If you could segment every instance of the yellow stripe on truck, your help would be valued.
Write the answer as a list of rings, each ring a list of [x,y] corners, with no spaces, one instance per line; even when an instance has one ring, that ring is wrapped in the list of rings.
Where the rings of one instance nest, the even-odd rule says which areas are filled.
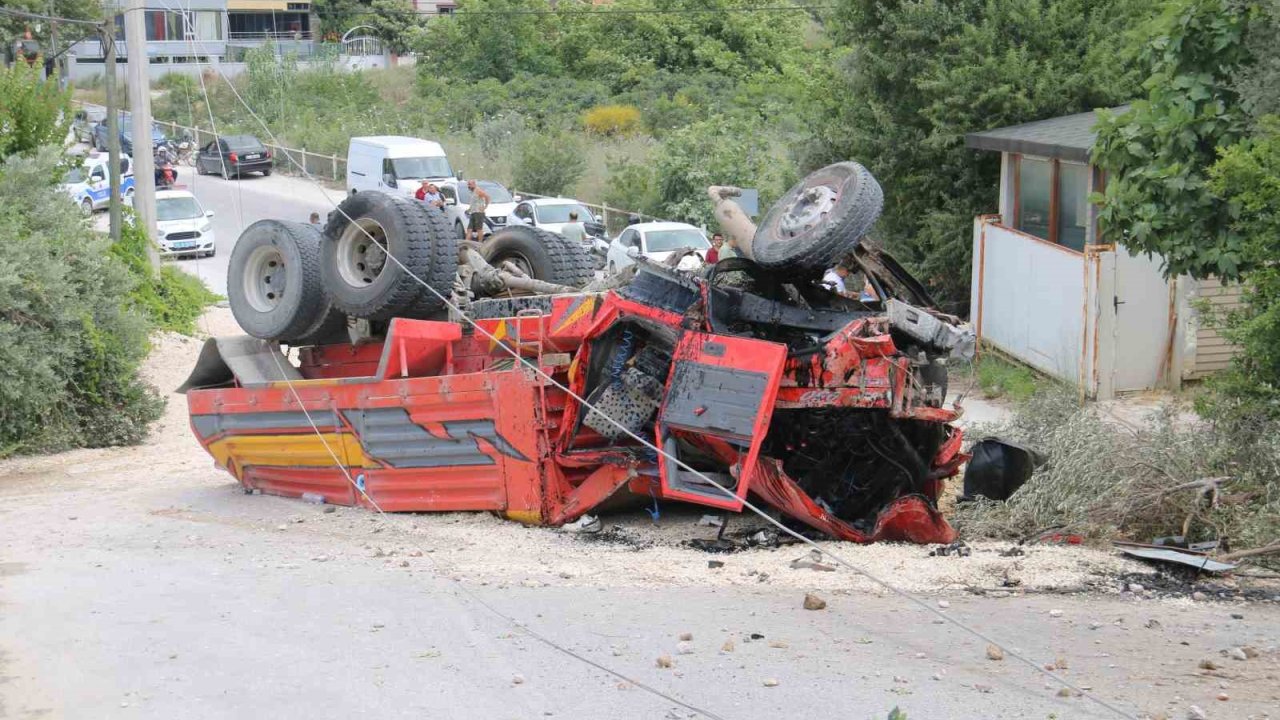
[[[233,461],[237,469],[249,466],[301,467],[334,466],[334,454],[348,467],[378,467],[366,457],[357,438],[349,434],[327,433],[318,435],[314,432],[288,435],[236,435],[223,437],[209,444],[208,450],[221,467],[231,467],[229,461]]]

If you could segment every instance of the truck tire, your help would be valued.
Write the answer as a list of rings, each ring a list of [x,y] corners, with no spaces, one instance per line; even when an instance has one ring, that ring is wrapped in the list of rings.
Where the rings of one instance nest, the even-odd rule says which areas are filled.
[[[432,210],[417,202],[375,191],[368,191],[347,197],[330,216],[324,230],[325,238],[321,254],[321,271],[324,285],[335,307],[352,316],[372,320],[387,320],[397,316],[412,316],[439,308],[451,290],[457,262],[456,240],[449,236],[447,223],[439,210]],[[439,295],[424,287],[423,282],[435,289]]]
[[[588,249],[555,233],[527,226],[515,226],[501,229],[489,236],[482,244],[481,253],[490,264],[496,266],[505,261],[510,260],[535,279],[577,288],[581,287],[594,278],[594,263]]]
[[[260,220],[244,230],[233,249],[228,268],[228,301],[236,320],[249,335],[262,339],[294,344],[316,331],[330,314],[332,309],[323,289],[320,268],[320,250],[322,238],[318,230],[309,224],[272,220]]]
[[[752,246],[753,261],[766,268],[816,270],[829,267],[856,248],[878,218],[883,207],[883,193],[879,184],[866,168],[856,162],[844,162],[827,166],[807,176],[772,206],[757,229]]]

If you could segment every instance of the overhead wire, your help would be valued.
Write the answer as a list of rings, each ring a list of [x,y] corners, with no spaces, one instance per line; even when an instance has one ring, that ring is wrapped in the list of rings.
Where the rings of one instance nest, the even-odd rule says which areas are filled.
[[[547,384],[557,387],[581,406],[594,412],[622,433],[683,470],[694,475],[724,495],[760,517],[783,533],[830,557],[840,565],[978,639],[998,648],[1035,672],[1123,718],[1137,720],[1135,716],[1062,676],[1055,674],[1006,644],[969,625],[829,550],[822,549],[813,540],[790,528],[747,499],[738,497],[737,493],[631,430],[521,355],[518,349],[513,348],[464,314],[447,297],[416,274],[391,253],[386,246],[361,226],[332,198],[319,181],[286,151],[284,155],[299,169],[301,175],[317,187],[339,214],[364,233],[373,244],[381,249],[408,277],[412,278],[464,321],[476,332],[513,357],[516,363],[539,377]],[[243,98],[226,75],[214,66],[238,100],[271,138],[273,143],[279,144],[270,128]],[[285,382],[293,389],[292,382],[281,371]]]
[[[626,675],[560,644],[497,608],[463,585],[455,586],[471,599],[508,624],[554,650],[582,662],[667,701],[712,720],[725,720],[722,716],[674,696],[633,677]],[[385,518],[387,513],[368,493],[363,483],[354,478],[320,430],[311,413],[284,369],[279,353],[273,352],[272,357],[293,398],[334,463],[350,485],[368,505]],[[257,117],[248,104],[241,98],[228,78],[215,67],[220,74],[251,114]],[[207,107],[211,107],[206,85],[202,81],[201,85]],[[436,569],[438,576],[442,574],[434,558],[429,554],[424,554]],[[269,129],[263,124],[273,143],[283,149]],[[306,174],[305,165],[299,168]]]

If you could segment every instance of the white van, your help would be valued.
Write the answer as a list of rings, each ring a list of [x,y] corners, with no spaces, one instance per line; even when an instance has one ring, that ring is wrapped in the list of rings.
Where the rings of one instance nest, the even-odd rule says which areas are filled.
[[[441,145],[437,142],[402,136],[351,137],[347,160],[347,184],[349,193],[374,190],[413,197],[424,178],[435,181],[453,178],[454,172]]]

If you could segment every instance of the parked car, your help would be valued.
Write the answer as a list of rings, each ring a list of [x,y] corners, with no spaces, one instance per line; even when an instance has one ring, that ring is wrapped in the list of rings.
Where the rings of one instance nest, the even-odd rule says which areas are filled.
[[[693,249],[695,253],[682,259],[678,267],[686,270],[693,269],[705,263],[706,251],[712,247],[704,232],[695,226],[676,222],[651,222],[630,225],[611,242],[607,254],[607,272],[613,274],[635,263],[635,257],[642,256],[654,262],[663,262],[674,252],[684,249]]]
[[[508,217],[508,224],[517,222],[553,232],[561,233],[565,224],[570,222],[570,214],[576,211],[578,222],[583,223],[588,235],[592,240],[593,250],[603,254],[608,244],[604,225],[596,219],[589,209],[578,200],[566,198],[537,198],[523,200],[517,204]]]
[[[105,153],[92,152],[85,159],[81,165],[68,171],[60,186],[82,209],[87,216],[106,206],[110,199],[109,166],[109,156]],[[130,198],[134,192],[134,181],[131,158],[127,155],[121,155],[121,192],[125,198]]]
[[[487,235],[507,225],[508,218],[520,200],[519,196],[514,196],[506,187],[497,182],[477,179],[476,184],[490,196],[490,202],[486,210],[487,221],[484,234]],[[459,179],[449,179],[435,183],[446,200],[446,212],[459,238],[464,237],[464,229],[467,221],[466,210],[472,199],[471,192],[467,186],[467,181]]]
[[[195,164],[198,174],[220,174],[225,180],[233,176],[238,178],[249,172],[261,172],[263,176],[270,176],[273,166],[272,153],[253,135],[235,135],[221,137],[203,146],[197,154]]]
[[[216,252],[216,242],[211,220],[214,212],[204,210],[197,199],[189,192],[184,190],[164,190],[156,192],[156,215],[159,240],[162,256],[214,256]]]
[[[134,155],[131,116],[127,113],[122,113],[119,118],[118,125],[120,140],[121,152],[128,155]],[[104,152],[108,150],[108,134],[109,130],[105,117],[92,127],[92,143],[95,149]],[[151,127],[151,151],[160,144],[166,141],[166,137],[161,129],[154,123]]]
[[[74,137],[77,142],[91,144],[94,140],[94,127],[105,119],[105,109],[96,108],[81,108],[74,113],[71,128]]]
[[[347,187],[349,193],[374,190],[412,197],[423,179],[442,181],[454,179],[455,173],[441,145],[437,142],[404,136],[370,136],[350,138],[347,160]]]

